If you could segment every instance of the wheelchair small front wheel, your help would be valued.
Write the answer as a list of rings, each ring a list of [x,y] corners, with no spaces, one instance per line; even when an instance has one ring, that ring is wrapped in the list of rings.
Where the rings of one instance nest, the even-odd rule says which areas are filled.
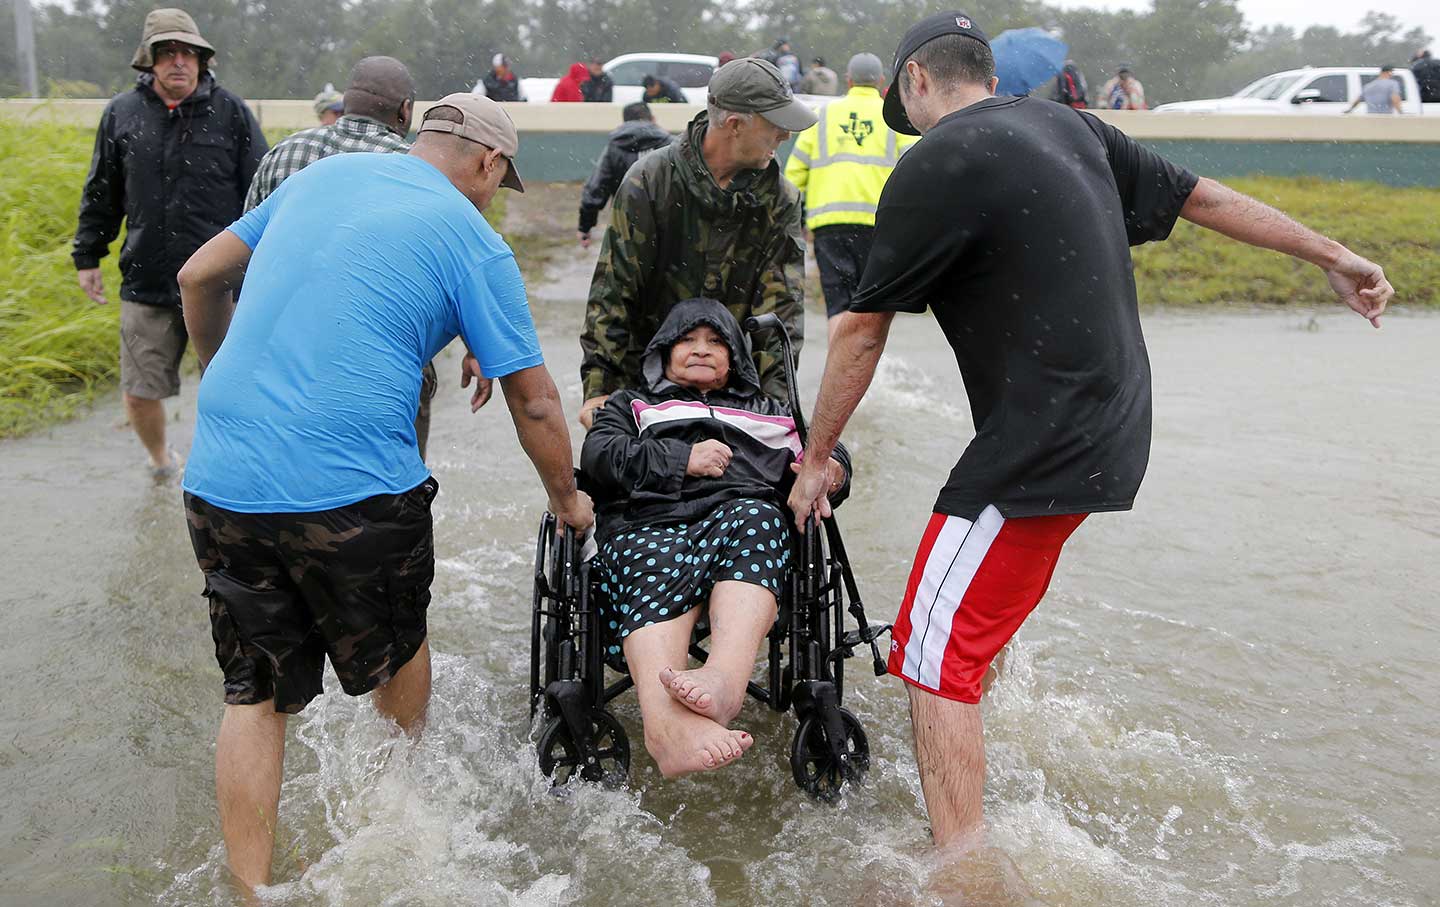
[[[823,802],[834,802],[839,796],[845,782],[858,782],[869,768],[869,749],[867,736],[857,717],[846,709],[838,707],[837,711],[844,735],[833,748],[821,710],[814,710],[802,720],[794,736],[790,761],[794,779],[799,787]]]
[[[551,778],[554,785],[562,786],[578,775],[582,780],[618,785],[627,778],[630,764],[630,748],[627,734],[617,719],[606,710],[595,708],[590,711],[589,718],[592,744],[589,756],[583,753],[563,717],[557,714],[547,722],[541,732],[537,745],[539,766],[543,774]]]

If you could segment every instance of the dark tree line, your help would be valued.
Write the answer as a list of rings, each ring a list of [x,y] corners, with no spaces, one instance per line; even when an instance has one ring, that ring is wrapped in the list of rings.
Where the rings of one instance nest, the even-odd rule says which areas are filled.
[[[415,73],[422,98],[470,87],[487,68],[494,52],[509,53],[522,75],[556,75],[575,59],[608,58],[627,51],[754,52],[785,35],[805,60],[819,54],[839,71],[852,53],[867,49],[888,61],[904,28],[936,5],[915,0],[460,0],[183,0],[219,53],[213,65],[227,86],[247,97],[310,97],[328,81],[342,87],[352,62],[368,54],[387,53],[403,59]],[[1366,13],[1351,32],[1319,25],[1300,32],[1280,26],[1248,31],[1235,0],[1154,0],[1146,12],[1057,9],[1037,0],[967,0],[965,7],[992,35],[1008,28],[1036,25],[1058,29],[1095,89],[1123,62],[1130,63],[1145,84],[1151,103],[1229,93],[1262,74],[1305,65],[1403,64],[1429,37],[1385,14]],[[133,81],[128,65],[145,15],[159,0],[73,0],[68,4],[35,2],[37,54],[42,84],[51,96],[109,96]],[[0,95],[18,93],[12,3],[0,1]]]

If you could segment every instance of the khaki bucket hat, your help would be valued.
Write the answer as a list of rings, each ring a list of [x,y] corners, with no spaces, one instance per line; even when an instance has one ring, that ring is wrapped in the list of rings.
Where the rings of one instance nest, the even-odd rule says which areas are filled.
[[[177,41],[199,48],[201,58],[208,60],[215,52],[215,48],[200,35],[194,19],[186,12],[177,8],[154,9],[146,15],[141,42],[132,60],[132,67],[141,71],[150,71],[154,64],[152,49],[155,44],[167,41]]]

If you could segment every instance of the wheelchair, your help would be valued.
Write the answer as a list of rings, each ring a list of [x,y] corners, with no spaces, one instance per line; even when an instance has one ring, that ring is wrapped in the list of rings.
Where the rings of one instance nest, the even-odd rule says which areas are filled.
[[[838,527],[833,517],[799,531],[791,527],[791,558],[778,599],[777,619],[766,639],[768,656],[762,682],[749,682],[747,695],[777,712],[794,711],[797,719],[789,760],[793,778],[801,789],[821,801],[834,802],[846,784],[859,782],[869,768],[869,742],[859,718],[842,705],[845,684],[844,663],[859,647],[868,645],[877,677],[887,671],[876,640],[891,627],[868,622]],[[619,659],[607,658],[608,632],[602,619],[599,586],[582,554],[582,541],[567,527],[558,531],[555,517],[547,512],[541,520],[535,553],[531,635],[530,702],[532,723],[542,720],[537,749],[540,770],[558,787],[575,779],[617,785],[627,778],[632,751],[625,728],[605,706],[635,685]],[[785,348],[791,407],[802,442],[806,435],[796,393],[789,339],[775,316],[747,319],[746,330],[780,329]],[[690,656],[703,663],[708,625],[703,618],[691,639]],[[856,627],[847,630],[847,614]],[[607,681],[607,670],[617,677]]]

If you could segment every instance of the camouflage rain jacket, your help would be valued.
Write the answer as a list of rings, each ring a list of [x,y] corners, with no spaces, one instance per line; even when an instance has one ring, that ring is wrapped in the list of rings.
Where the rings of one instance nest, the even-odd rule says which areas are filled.
[[[697,297],[717,298],[741,323],[750,315],[776,312],[786,325],[797,353],[803,340],[803,270],[802,205],[798,193],[773,161],[763,170],[743,171],[722,191],[710,173],[701,155],[701,142],[708,124],[703,112],[691,122],[679,143],[645,156],[630,170],[616,195],[590,291],[583,333],[581,375],[585,399],[622,389],[646,387],[641,368],[643,351],[675,303]],[[770,332],[755,346],[755,360],[764,394],[787,399],[779,332]]]

